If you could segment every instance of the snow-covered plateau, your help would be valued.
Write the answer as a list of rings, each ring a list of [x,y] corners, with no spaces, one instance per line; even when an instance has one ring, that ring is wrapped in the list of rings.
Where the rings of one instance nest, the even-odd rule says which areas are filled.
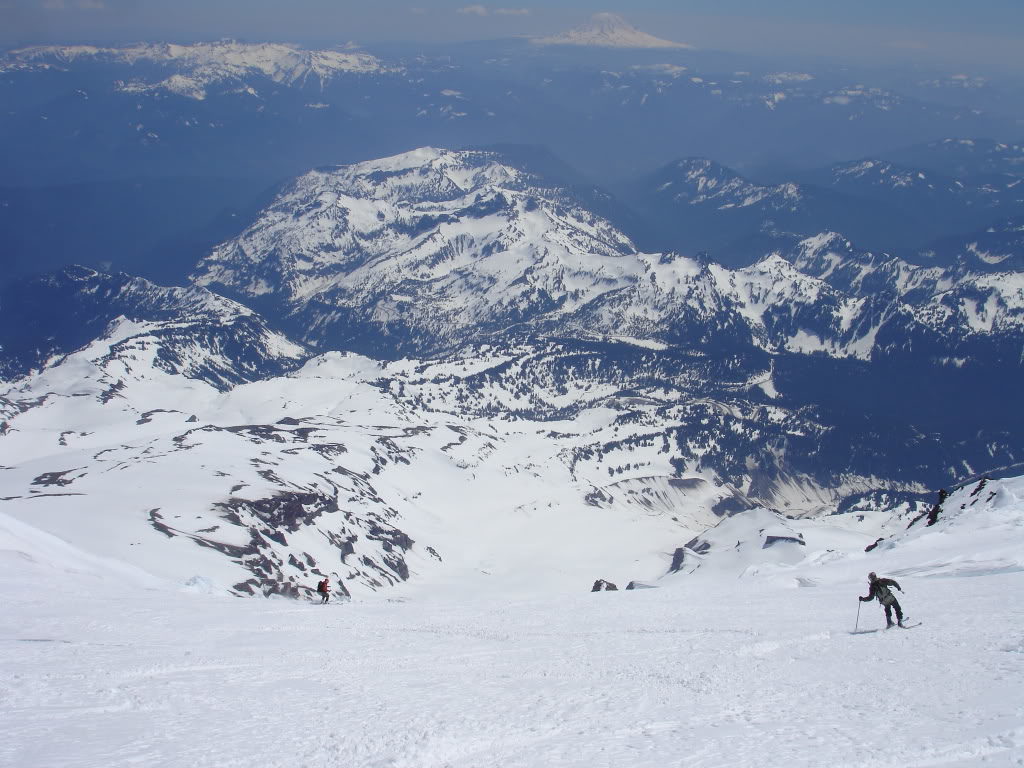
[[[726,766],[1024,766],[1024,539],[1024,478],[973,484],[951,494],[933,526],[923,518],[866,553],[858,546],[877,522],[869,515],[793,529],[807,542],[742,547],[718,565],[651,581],[656,588],[589,593],[587,583],[549,583],[538,574],[526,592],[517,581],[480,572],[448,584],[427,581],[383,596],[327,604],[285,599],[243,600],[217,595],[200,573],[185,583],[79,548],[12,515],[8,504],[0,515],[0,764],[21,767],[217,766],[471,768]],[[886,630],[879,604],[859,604],[869,569],[896,580],[911,629]],[[731,518],[727,535],[752,539],[780,533],[757,515]]]

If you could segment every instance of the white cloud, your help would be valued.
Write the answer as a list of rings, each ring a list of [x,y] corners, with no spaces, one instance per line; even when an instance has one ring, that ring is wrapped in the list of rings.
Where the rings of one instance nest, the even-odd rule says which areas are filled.
[[[457,12],[461,14],[484,16],[490,15],[488,9],[482,5],[476,4],[457,9]]]
[[[531,11],[527,8],[498,8],[493,12],[497,15],[516,16],[525,16],[530,15]]]

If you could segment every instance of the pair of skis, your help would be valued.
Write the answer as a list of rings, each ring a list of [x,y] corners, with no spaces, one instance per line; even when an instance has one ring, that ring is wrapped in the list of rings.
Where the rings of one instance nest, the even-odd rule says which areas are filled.
[[[856,629],[850,632],[851,635],[855,635],[876,633],[895,628],[906,629],[914,628],[919,626],[923,623],[921,621],[911,624],[905,624],[903,625],[895,624],[889,627],[884,628],[866,629],[862,630]]]
[[[882,631],[882,629],[873,629],[859,630],[859,617],[861,604],[862,600],[858,602],[857,618],[855,622],[855,628],[850,634],[856,635],[859,634],[867,634]],[[911,624],[900,623],[898,624],[891,624],[886,627],[886,630],[894,628],[909,629],[920,626],[922,622],[920,621]]]

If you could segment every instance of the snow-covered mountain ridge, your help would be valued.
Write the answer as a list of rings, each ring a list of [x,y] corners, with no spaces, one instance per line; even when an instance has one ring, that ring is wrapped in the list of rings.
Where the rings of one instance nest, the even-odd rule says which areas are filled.
[[[753,183],[727,168],[704,158],[685,158],[658,172],[664,179],[657,187],[657,192],[680,203],[695,206],[710,204],[721,210],[732,208],[743,208],[759,204],[771,209],[787,209],[795,210],[801,205],[804,194],[799,185],[792,183],[765,185]]]
[[[983,229],[962,235],[948,237],[935,241],[916,255],[917,261],[926,264],[932,262],[945,265],[963,265],[968,270],[974,272],[1024,272],[1024,218],[1014,218],[1001,221]]]
[[[230,84],[242,84],[249,76],[258,75],[288,86],[317,82],[321,88],[335,78],[345,74],[369,74],[389,71],[380,60],[370,54],[345,48],[334,50],[309,50],[283,43],[245,43],[226,40],[213,43],[197,43],[189,45],[146,43],[117,48],[90,46],[41,46],[17,49],[8,53],[5,60],[0,60],[0,72],[64,69],[79,63],[120,64],[130,66],[151,65],[172,71],[165,79],[154,82],[145,77],[122,81],[119,87],[126,92],[137,93],[162,90],[200,100],[206,98],[208,88]]]
[[[937,237],[979,230],[1003,219],[1016,217],[1024,204],[1024,180],[1007,168],[998,173],[986,171],[988,154],[976,159],[973,172],[952,175],[932,170],[931,165],[943,166],[947,160],[941,148],[919,150],[921,165],[913,166],[870,157],[789,175],[771,183],[754,182],[731,169],[707,159],[690,157],[674,161],[639,181],[626,191],[632,205],[646,212],[652,229],[666,231],[675,247],[689,253],[704,249],[729,265],[746,264],[770,233],[781,232],[810,236],[825,231],[839,231],[870,248],[908,254]],[[999,156],[996,147],[989,154]]]
[[[948,357],[975,336],[1014,337],[1024,329],[1024,295],[1016,275],[979,275],[921,268],[884,256],[828,249],[837,236],[819,236],[800,243],[795,254],[779,251],[744,269],[732,270],[669,254],[641,254],[626,236],[563,189],[552,188],[493,153],[422,149],[391,158],[309,173],[296,181],[241,236],[218,247],[196,267],[195,283],[270,307],[302,331],[304,341],[344,346],[361,337],[369,353],[390,355],[407,349],[422,354],[523,330],[590,339],[628,337],[658,344],[707,344],[724,336],[771,351],[816,352],[867,360],[883,352],[876,339],[926,334],[938,357]],[[694,169],[699,194],[749,198],[749,191],[706,178],[707,164]],[[801,196],[788,186],[777,193],[797,205]]]
[[[985,138],[970,138],[962,137],[941,139],[890,153],[890,158],[899,164],[911,166],[925,164],[939,173],[954,176],[1015,175],[1024,176],[1024,142],[1003,142]]]
[[[905,304],[893,310],[897,312],[911,312],[921,325],[937,332],[975,334],[1017,334],[1024,325],[1024,275],[1019,271],[978,270],[970,264],[960,263],[950,267],[933,267],[914,265],[890,255],[857,251],[848,240],[834,232],[800,240],[795,249],[785,252],[788,259],[803,274],[819,277],[837,289],[878,302],[888,295]]]
[[[285,315],[301,317],[311,340],[324,339],[364,322],[400,345],[412,333],[411,348],[439,348],[464,339],[467,332],[502,331],[542,314],[564,315],[612,289],[622,287],[639,268],[631,241],[605,220],[589,212],[562,190],[542,187],[536,177],[501,162],[495,153],[423,149],[387,159],[310,173],[298,179],[240,237],[217,248],[196,267],[195,282],[243,297],[273,299]]]
[[[81,267],[72,267],[3,295],[3,308],[9,317],[19,317],[20,328],[11,323],[0,331],[0,377],[12,380],[55,361],[98,338],[114,339],[122,349],[137,348],[147,362],[170,373],[201,380],[221,389],[291,370],[310,355],[307,349],[267,327],[263,318],[240,304],[198,287],[168,288],[125,275],[111,276]]]
[[[930,205],[933,213],[968,210],[1016,212],[1024,203],[1024,179],[1008,172],[956,177],[932,172],[926,169],[903,166],[887,161],[871,158],[835,165],[817,179],[823,186],[852,195],[873,196],[883,195],[895,205],[912,206]]]

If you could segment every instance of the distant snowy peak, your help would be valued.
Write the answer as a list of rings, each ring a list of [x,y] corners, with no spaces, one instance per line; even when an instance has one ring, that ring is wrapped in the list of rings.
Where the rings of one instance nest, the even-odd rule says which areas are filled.
[[[997,174],[1004,174],[1019,177],[1024,176],[1024,143],[1007,143],[977,138],[947,138],[907,148],[887,155],[887,159],[891,159],[903,165],[925,168],[950,176],[959,178]]]
[[[398,345],[404,353],[441,348],[482,332],[496,333],[541,317],[568,313],[609,290],[631,283],[639,267],[632,242],[605,219],[594,214],[564,189],[546,187],[536,177],[487,152],[458,152],[425,148],[391,158],[311,172],[298,179],[239,237],[221,245],[199,264],[193,276],[198,284],[248,299],[272,300],[309,342],[357,346],[384,333],[389,346]]]
[[[293,45],[277,43],[243,43],[226,40],[217,42],[182,45],[155,43],[116,48],[88,46],[37,46],[10,51],[0,62],[0,71],[62,69],[79,62],[116,63],[132,67],[142,64],[159,66],[171,72],[165,80],[154,83],[138,79],[126,80],[121,86],[124,90],[138,92],[163,88],[190,98],[203,99],[210,86],[258,75],[286,85],[317,84],[322,87],[341,74],[369,74],[388,71],[381,61],[372,55],[344,48],[317,50],[308,50]]]
[[[1024,180],[1008,172],[1000,172],[991,167],[992,156],[981,159],[980,170],[956,176],[933,170],[925,164],[908,165],[884,159],[870,158],[835,165],[823,172],[811,174],[804,179],[844,194],[877,201],[889,206],[898,206],[909,219],[916,217],[957,220],[972,211],[973,218],[964,219],[976,227],[990,217],[1016,216],[1024,203]]]
[[[690,45],[662,39],[636,29],[617,14],[609,13],[598,13],[593,16],[590,21],[560,35],[533,39],[533,43],[541,45],[569,45],[620,48],[665,48],[692,49]]]
[[[836,177],[845,177],[863,179],[876,183],[887,183],[896,186],[908,187],[923,182],[927,183],[930,175],[921,170],[900,167],[888,162],[868,159],[866,160],[847,163],[834,166],[833,171]]]
[[[938,195],[962,197],[971,193],[973,186],[962,181],[921,168],[903,166],[884,160],[870,158],[857,161],[838,164],[831,168],[831,176],[828,182],[832,188],[853,193],[866,192],[874,188],[928,199]]]
[[[655,178],[656,194],[660,197],[691,205],[713,205],[718,209],[742,208],[758,205],[780,208],[792,208],[801,202],[803,193],[799,185],[792,183],[773,185],[759,185],[744,178],[727,167],[703,158],[685,158],[671,164],[659,171]]]
[[[483,151],[452,151],[428,147],[424,147],[397,155],[347,166],[327,167],[313,172],[303,178],[328,180],[338,191],[355,196],[401,204],[453,200],[490,187],[503,186],[528,186],[532,181],[527,173],[503,161],[498,153]]]

